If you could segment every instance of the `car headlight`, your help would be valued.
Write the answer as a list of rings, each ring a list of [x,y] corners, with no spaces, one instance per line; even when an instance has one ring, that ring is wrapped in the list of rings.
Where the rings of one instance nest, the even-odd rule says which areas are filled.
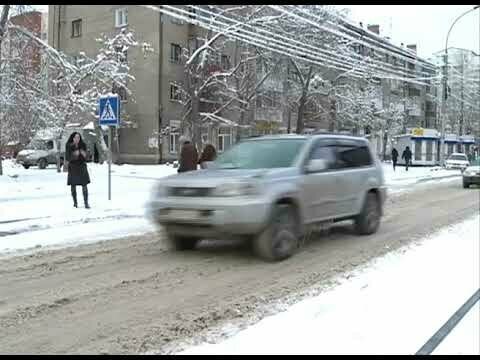
[[[212,193],[212,196],[224,197],[247,196],[258,194],[258,188],[254,184],[246,182],[239,182],[237,183],[227,183],[216,187]]]

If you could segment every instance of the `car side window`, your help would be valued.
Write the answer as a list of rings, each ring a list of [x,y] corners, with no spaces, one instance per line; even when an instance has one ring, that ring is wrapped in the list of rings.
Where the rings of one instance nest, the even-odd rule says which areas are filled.
[[[335,149],[333,145],[325,145],[320,144],[316,146],[315,146],[310,155],[309,160],[312,160],[323,159],[327,161],[327,169],[334,169],[335,167]]]
[[[47,150],[51,150],[55,147],[54,146],[53,140],[52,142],[51,140],[47,142]]]
[[[341,169],[352,168],[367,166],[372,165],[373,161],[367,146],[350,145],[346,145],[339,144],[337,147],[337,168]]]

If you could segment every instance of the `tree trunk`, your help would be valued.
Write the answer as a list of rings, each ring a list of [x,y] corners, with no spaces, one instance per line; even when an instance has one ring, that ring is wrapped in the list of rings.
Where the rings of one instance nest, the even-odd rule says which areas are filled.
[[[288,125],[287,126],[287,133],[290,134],[291,132],[291,110],[289,106],[287,110],[288,111],[287,118]]]
[[[288,78],[289,60],[287,59],[285,60],[286,64],[284,72],[284,77],[282,87],[282,125],[287,124],[287,132],[290,133],[290,116],[289,112],[288,95]]]
[[[3,40],[6,30],[7,23],[10,7],[10,5],[4,5],[2,11],[0,19],[0,67],[1,69],[2,55],[2,46]],[[2,132],[1,132],[4,115],[5,113],[4,109],[0,109],[0,176],[4,175],[3,174],[2,153],[3,153],[2,136]],[[0,77],[0,94],[2,90],[2,77]]]
[[[336,104],[335,99],[332,99],[330,103],[330,117],[329,128],[329,132],[333,132],[335,131],[336,119]]]
[[[199,114],[200,100],[198,94],[196,94],[196,91],[192,91],[191,96],[191,108],[192,106],[191,112],[192,134],[192,142],[199,152],[202,146],[201,133],[201,127],[199,123]]]
[[[298,134],[302,134],[304,130],[304,111],[306,99],[305,94],[300,98],[298,110],[297,121],[296,133]]]
[[[112,160],[115,164],[119,164],[121,162],[120,159],[120,145],[119,136],[120,130],[117,126],[117,128],[115,128],[115,140],[116,148],[114,153],[113,151],[114,156],[114,160]]]
[[[97,149],[99,153],[99,161],[101,164],[107,160],[108,156],[108,152],[109,150],[105,142],[102,129],[101,128],[95,120],[94,122],[94,130],[96,135],[96,139]]]
[[[383,132],[383,138],[382,151],[382,155],[383,161],[386,161],[386,151],[388,139],[388,133],[385,129]]]

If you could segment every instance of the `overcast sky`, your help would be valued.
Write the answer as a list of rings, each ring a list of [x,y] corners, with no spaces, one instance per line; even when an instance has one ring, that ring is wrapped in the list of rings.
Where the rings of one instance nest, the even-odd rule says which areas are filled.
[[[444,48],[447,33],[451,25],[459,15],[473,8],[473,5],[334,5],[341,8],[349,8],[352,21],[356,23],[363,22],[365,27],[369,24],[380,24],[380,34],[391,37],[393,43],[397,45],[403,44],[417,44],[418,54],[423,57],[428,57]],[[456,23],[449,38],[449,46],[470,49],[480,54],[480,9],[466,15]],[[43,10],[48,10],[48,5],[35,5]]]
[[[472,8],[475,5],[344,5],[335,5],[342,8],[348,8],[351,12],[350,17],[357,24],[361,21],[365,27],[369,24],[380,24],[380,35],[389,36],[396,45],[402,44],[417,44],[418,54],[423,57],[428,57],[433,53],[444,49],[446,37],[450,27],[458,16]],[[478,9],[461,18],[454,26],[449,38],[449,47],[467,48],[480,54],[480,19]]]

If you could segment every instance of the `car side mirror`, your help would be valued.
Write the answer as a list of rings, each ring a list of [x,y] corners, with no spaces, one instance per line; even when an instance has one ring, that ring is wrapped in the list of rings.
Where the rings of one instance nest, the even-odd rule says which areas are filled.
[[[306,168],[307,173],[314,173],[323,171],[327,169],[328,168],[327,163],[328,162],[324,159],[313,159],[311,160],[310,160]]]

